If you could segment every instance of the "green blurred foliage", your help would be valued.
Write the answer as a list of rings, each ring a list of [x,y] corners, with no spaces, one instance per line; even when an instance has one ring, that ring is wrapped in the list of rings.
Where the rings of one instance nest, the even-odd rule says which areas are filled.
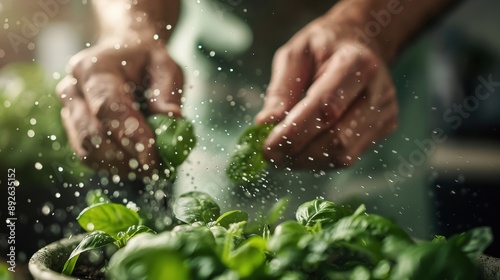
[[[9,65],[0,70],[0,170],[6,170],[11,167],[16,169],[17,179],[21,184],[31,186],[52,186],[56,184],[82,182],[91,174],[90,170],[76,158],[68,142],[61,120],[60,112],[61,106],[55,93],[56,79],[47,76],[41,67],[35,63],[28,64],[15,64]]]

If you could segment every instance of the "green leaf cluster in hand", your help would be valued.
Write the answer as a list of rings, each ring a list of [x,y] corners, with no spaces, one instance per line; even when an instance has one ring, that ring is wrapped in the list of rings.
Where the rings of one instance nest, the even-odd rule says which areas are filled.
[[[164,167],[164,171],[167,178],[175,179],[176,168],[184,162],[196,144],[196,137],[192,122],[184,118],[175,118],[159,114],[148,117],[148,122],[153,129],[156,136],[155,142]]]
[[[447,279],[476,279],[474,261],[492,241],[492,234],[489,228],[477,228],[448,238],[438,237],[431,241],[415,242],[404,230],[388,219],[378,215],[367,213],[363,205],[354,211],[329,201],[318,199],[301,204],[296,211],[296,220],[283,221],[273,229],[268,225],[263,225],[261,234],[248,233],[247,224],[250,216],[242,210],[233,210],[220,214],[220,207],[208,194],[200,192],[189,192],[179,196],[174,205],[174,212],[177,219],[185,223],[159,234],[145,233],[129,239],[125,247],[117,251],[110,259],[106,275],[110,279],[254,279],[356,279],[391,280],[420,279],[438,280]],[[273,212],[282,209],[285,203],[280,201]]]
[[[248,184],[257,181],[260,177],[263,170],[267,167],[268,163],[264,157],[262,151],[264,142],[274,127],[272,124],[262,124],[253,126],[244,131],[240,137],[235,148],[230,157],[230,162],[227,168],[226,173],[229,179],[233,182],[239,184]]]

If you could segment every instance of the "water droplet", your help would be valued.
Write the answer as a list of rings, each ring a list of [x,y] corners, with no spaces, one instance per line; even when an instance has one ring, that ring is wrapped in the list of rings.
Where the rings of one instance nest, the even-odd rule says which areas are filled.
[[[43,215],[48,216],[52,211],[53,207],[54,207],[52,203],[48,202],[47,202],[42,206],[41,211]]]
[[[35,136],[35,132],[34,131],[30,129],[30,130],[27,131],[27,135],[28,137],[33,138]]]
[[[144,144],[140,143],[136,143],[135,148],[137,152],[143,152],[145,148]]]
[[[116,175],[113,175],[112,179],[113,183],[117,184],[118,183],[120,182],[120,176],[115,174]]]
[[[34,166],[36,168],[34,169],[40,170],[44,167],[43,166],[40,162],[36,162]]]
[[[139,126],[139,122],[136,118],[132,117],[128,117],[124,122],[125,129],[124,134],[128,136],[129,135],[133,134],[138,128]]]
[[[89,223],[87,224],[87,228],[89,231],[93,231],[95,226],[94,225],[93,223]]]

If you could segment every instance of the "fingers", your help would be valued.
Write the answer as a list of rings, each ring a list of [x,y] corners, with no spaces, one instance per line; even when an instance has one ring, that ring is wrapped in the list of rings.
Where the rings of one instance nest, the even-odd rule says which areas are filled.
[[[277,51],[273,61],[271,80],[267,90],[265,102],[262,110],[255,118],[255,123],[275,123],[285,118],[285,114],[299,102],[310,83],[312,78],[311,74],[313,65],[313,58],[308,51],[306,47],[293,45],[293,47],[283,47]]]
[[[63,121],[72,146],[78,155],[89,165],[95,169],[103,169],[112,170],[113,174],[135,172],[141,177],[156,173],[160,162],[154,142],[154,134],[141,111],[144,103],[151,113],[160,113],[175,116],[181,116],[180,108],[183,79],[181,68],[169,57],[164,47],[152,45],[148,46],[131,44],[111,47],[104,45],[100,45],[83,51],[73,57],[69,65],[71,74],[60,83],[57,90],[64,107],[62,111]],[[146,86],[146,98],[137,96],[138,93],[143,93]],[[140,105],[137,101],[138,97],[143,101]]]
[[[94,72],[87,81],[81,82],[79,89],[86,101],[90,112],[100,123],[105,133],[107,138],[111,139],[116,146],[126,154],[125,158],[136,159],[141,167],[147,170],[158,164],[158,158],[154,144],[154,138],[153,133],[142,114],[134,104],[132,96],[125,91],[125,80],[118,73],[106,72]]]
[[[322,71],[317,71],[317,78],[307,92],[306,97],[299,102],[290,112],[286,118],[275,128],[266,141],[267,148],[265,153],[268,158],[278,162],[284,162],[287,155],[294,155],[299,153],[320,134],[329,129],[342,118],[345,113],[349,110],[355,100],[374,78],[374,71],[372,58],[359,56],[352,50],[345,50],[335,54],[326,64]]]
[[[290,161],[290,165],[297,169],[340,168],[352,165],[373,142],[383,138],[395,130],[397,126],[397,104],[396,99],[391,99],[384,103],[374,106],[366,95],[361,95],[354,103],[350,110],[343,116],[341,120],[330,129],[322,133],[314,140],[314,144],[308,146]]]
[[[59,84],[57,90],[64,107],[62,111],[63,122],[70,140],[71,145],[84,162],[94,169],[99,170],[104,169],[109,171],[113,174],[127,175],[131,172],[137,173],[140,177],[152,174],[158,163],[158,158],[154,144],[153,133],[142,115],[134,104],[132,95],[125,91],[125,81],[122,73],[117,72],[107,69],[101,65],[82,70],[83,65],[89,65],[83,63],[73,68],[74,79],[70,75]]]
[[[181,116],[181,103],[183,80],[182,70],[180,68],[164,50],[160,51],[152,52],[150,65],[147,70],[147,72],[150,77],[150,86],[146,93],[146,100],[150,112],[154,114],[165,114],[170,116],[179,117]]]
[[[112,175],[116,175],[126,176],[136,168],[131,168],[125,154],[103,133],[102,127],[97,119],[93,116],[88,107],[86,101],[75,86],[76,80],[68,76],[59,83],[56,90],[64,107],[61,111],[61,117],[71,145],[76,153],[82,160],[85,163],[95,170],[109,170]]]
[[[359,50],[343,49],[332,57],[322,72],[318,72],[315,80],[307,92],[306,97],[299,102],[279,125],[275,128],[266,141],[264,151],[265,156],[277,166],[288,166],[296,168],[342,167],[353,163],[362,152],[374,141],[386,136],[396,127],[397,105],[394,88],[387,70],[371,52],[367,52],[360,55]]]

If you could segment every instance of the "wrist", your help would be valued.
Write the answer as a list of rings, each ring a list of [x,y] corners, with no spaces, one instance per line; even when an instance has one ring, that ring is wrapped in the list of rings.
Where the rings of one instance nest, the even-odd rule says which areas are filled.
[[[386,62],[390,62],[395,59],[398,52],[425,24],[451,6],[460,1],[454,0],[422,0],[418,1],[404,0],[342,0],[330,10],[329,16],[339,22],[345,22],[356,39],[361,43],[371,47],[378,46],[380,55]]]
[[[160,43],[166,43],[168,40],[177,22],[180,8],[178,0],[171,0],[167,1],[163,0],[136,0],[136,4],[131,4],[131,0],[100,0],[93,2],[94,8],[100,23],[100,32],[99,41],[107,41],[112,39],[118,42],[128,42],[137,40],[142,41],[156,41]]]
[[[395,57],[401,45],[401,41],[394,32],[391,25],[395,25],[394,19],[402,12],[402,6],[400,1],[394,0],[384,1],[344,0],[335,5],[325,16],[332,26],[339,26],[335,27],[342,30],[342,37],[351,39],[363,47],[368,48],[375,52],[386,62],[392,61]]]

